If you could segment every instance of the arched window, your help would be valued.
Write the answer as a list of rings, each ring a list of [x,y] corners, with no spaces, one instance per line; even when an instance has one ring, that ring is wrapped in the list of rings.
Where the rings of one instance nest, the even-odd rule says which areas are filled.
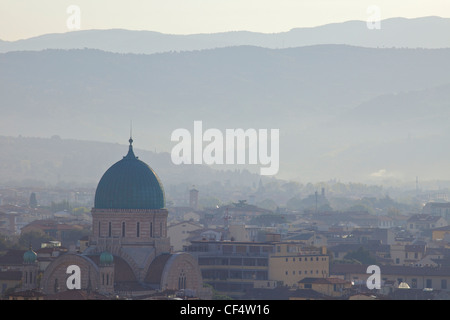
[[[108,227],[108,236],[111,237],[112,235],[112,224],[113,223],[109,222]]]
[[[183,289],[186,289],[186,276],[183,270],[182,270],[179,276],[178,281],[178,288],[179,290]]]
[[[139,237],[140,237],[140,224],[138,221],[137,223],[136,236]]]
[[[153,224],[154,223],[150,222],[150,235],[151,239],[153,236]]]
[[[125,237],[125,222],[122,222],[122,237]]]

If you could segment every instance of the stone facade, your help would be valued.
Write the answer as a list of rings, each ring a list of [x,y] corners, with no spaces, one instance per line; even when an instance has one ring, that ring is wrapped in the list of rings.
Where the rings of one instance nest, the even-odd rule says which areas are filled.
[[[92,234],[90,238],[90,244],[95,245],[101,250],[108,250],[117,251],[114,247],[119,247],[125,245],[145,245],[155,247],[157,254],[170,251],[170,240],[167,236],[167,221],[168,211],[165,209],[134,209],[130,210],[122,209],[98,209],[92,208],[93,227]]]

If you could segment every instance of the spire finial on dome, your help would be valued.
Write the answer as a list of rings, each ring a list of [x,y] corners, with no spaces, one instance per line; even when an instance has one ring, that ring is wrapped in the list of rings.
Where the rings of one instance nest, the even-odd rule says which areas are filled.
[[[129,142],[131,147],[133,141],[132,136],[132,120],[130,120],[130,137]]]
[[[123,158],[127,158],[136,159],[138,158],[134,155],[132,143],[133,143],[132,134],[132,123],[130,120],[130,137],[128,141],[129,141],[129,149],[128,154]]]

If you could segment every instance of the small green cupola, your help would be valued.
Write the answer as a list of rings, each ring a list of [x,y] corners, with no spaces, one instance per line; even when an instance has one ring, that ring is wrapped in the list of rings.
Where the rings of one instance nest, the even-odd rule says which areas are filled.
[[[31,245],[29,249],[29,250],[24,253],[23,258],[23,262],[26,264],[32,264],[36,262],[37,258],[37,253],[32,250]]]
[[[113,262],[114,261],[113,256],[110,252],[106,251],[105,251],[100,254],[100,265],[111,265]]]

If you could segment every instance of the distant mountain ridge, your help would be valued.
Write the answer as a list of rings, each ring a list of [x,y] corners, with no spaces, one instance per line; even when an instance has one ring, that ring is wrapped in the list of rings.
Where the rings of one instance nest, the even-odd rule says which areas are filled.
[[[220,33],[181,35],[167,34],[151,31],[136,31],[119,29],[101,30],[83,30],[57,34],[48,34],[31,38],[9,42],[0,40],[0,52],[53,49],[81,49],[88,48],[119,53],[129,53],[148,54],[175,51],[187,51],[200,50],[247,45],[269,48],[284,48],[317,45],[322,44],[343,44],[355,46],[389,48],[393,47],[402,48],[450,48],[450,18],[443,18],[434,16],[411,19],[401,18],[389,18],[381,21],[381,29],[368,29],[366,21],[351,21],[339,23],[334,23],[311,28],[295,28],[287,32],[273,33],[262,33],[243,31],[224,32]]]
[[[68,139],[63,139],[56,135],[50,138],[0,136],[0,187],[7,185],[18,186],[28,186],[41,187],[58,185],[65,187],[86,187],[95,188],[100,179],[107,169],[128,153],[128,146],[124,144]],[[157,153],[138,148],[134,148],[135,155],[150,166],[157,174],[166,188],[176,185],[185,185],[190,187],[194,184],[199,185],[207,184],[216,181],[234,183],[238,182],[242,187],[258,183],[260,176],[246,172],[235,172],[231,170],[217,171],[205,166],[174,165],[170,159],[170,154],[166,152]],[[139,145],[140,140],[136,139],[135,145]]]
[[[133,130],[138,148],[168,152],[176,144],[170,141],[171,132],[178,128],[193,129],[193,121],[202,120],[205,128],[252,128],[280,128],[280,171],[284,178],[314,181],[336,178],[359,181],[372,177],[421,177],[425,179],[449,179],[450,169],[446,162],[450,155],[450,150],[442,146],[450,144],[450,130],[447,124],[450,117],[450,49],[383,49],[355,47],[344,45],[319,45],[307,47],[277,49],[243,46],[178,53],[163,53],[148,55],[111,53],[97,50],[53,50],[0,53],[0,134],[7,136],[29,136],[50,137],[57,134],[64,138],[111,142],[128,140],[129,121],[133,119]],[[199,167],[190,165],[187,172],[193,175]],[[176,169],[167,173],[176,175]]]

